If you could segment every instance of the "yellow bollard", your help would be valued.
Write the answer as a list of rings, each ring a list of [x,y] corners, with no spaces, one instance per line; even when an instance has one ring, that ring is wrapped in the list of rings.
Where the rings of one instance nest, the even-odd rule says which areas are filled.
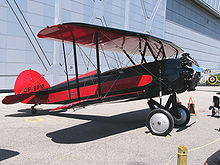
[[[179,146],[178,148],[178,152],[177,157],[178,155],[177,164],[178,165],[187,165],[187,162],[188,150],[186,146]]]

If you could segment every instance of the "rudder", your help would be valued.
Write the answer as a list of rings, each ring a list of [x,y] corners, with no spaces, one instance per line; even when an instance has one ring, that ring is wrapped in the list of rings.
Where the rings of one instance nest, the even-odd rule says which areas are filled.
[[[30,93],[34,92],[47,88],[51,87],[50,86],[49,84],[41,74],[33,70],[29,69],[29,70],[22,71],[17,78],[15,82],[14,89],[15,94]]]

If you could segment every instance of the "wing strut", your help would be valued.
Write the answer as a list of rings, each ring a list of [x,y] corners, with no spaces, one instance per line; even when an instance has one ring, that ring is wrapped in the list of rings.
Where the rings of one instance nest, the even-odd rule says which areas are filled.
[[[66,58],[65,49],[64,41],[62,41],[63,51],[64,56],[65,70],[67,80],[67,84],[69,93],[69,99],[71,102],[71,97],[70,88],[68,75],[67,64]]]
[[[78,100],[80,101],[81,100],[80,95],[79,85],[78,70],[77,58],[76,49],[76,42],[74,36],[73,37],[73,46],[74,58],[75,70],[76,78],[77,92]]]
[[[124,54],[126,55],[133,65],[137,65],[135,63],[125,50],[123,49]]]
[[[98,83],[98,96],[101,97],[102,95],[101,88],[101,84],[100,73],[101,73],[100,69],[100,65],[99,52],[98,36],[98,33],[96,30],[95,34],[96,44],[96,53],[97,65],[97,69]]]
[[[161,46],[161,48],[163,52],[163,56],[162,59],[166,58],[166,55],[164,47],[162,42],[160,40]]]
[[[143,62],[147,63],[146,58],[145,60],[145,56],[147,45],[147,39],[145,42],[144,49],[142,53],[140,53],[142,57],[141,63],[143,63]]]
[[[149,43],[147,42],[146,42],[149,49],[151,53],[155,60],[156,62],[157,60],[157,58],[154,53]]]
[[[159,57],[163,47],[163,45],[161,45],[161,49],[160,47],[158,54],[157,52],[157,59]],[[164,59],[164,55],[163,53],[163,57]]]

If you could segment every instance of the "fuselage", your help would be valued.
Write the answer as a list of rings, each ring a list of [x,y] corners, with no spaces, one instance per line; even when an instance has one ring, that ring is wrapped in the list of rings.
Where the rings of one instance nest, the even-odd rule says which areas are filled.
[[[33,104],[65,104],[70,103],[76,101],[97,98],[99,98],[104,101],[125,99],[132,98],[142,99],[147,98],[151,98],[159,96],[160,89],[162,90],[162,94],[165,95],[175,92],[180,93],[185,91],[190,88],[193,77],[195,75],[193,70],[189,68],[182,66],[180,59],[168,59],[166,60],[156,61],[118,69],[112,70],[105,72],[101,73],[100,77],[100,81],[101,93],[99,92],[98,79],[96,72],[92,72],[86,76],[79,78],[79,95],[77,92],[77,84],[75,79],[69,80],[69,89],[67,82],[63,82],[49,88],[41,90],[35,93],[35,97],[31,99],[26,103]]]

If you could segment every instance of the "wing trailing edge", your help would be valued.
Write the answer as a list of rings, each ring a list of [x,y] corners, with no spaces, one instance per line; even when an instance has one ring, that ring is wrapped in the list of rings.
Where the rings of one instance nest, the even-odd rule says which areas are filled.
[[[94,101],[98,99],[96,98],[94,99],[90,99],[78,101],[72,103],[57,107],[51,110],[50,111],[50,112],[58,110],[69,109],[79,107],[83,107],[89,104],[90,101]]]
[[[21,102],[31,97],[32,95],[33,97],[33,93],[22,93],[24,94],[10,95],[5,97],[2,101],[3,104],[13,104]]]

